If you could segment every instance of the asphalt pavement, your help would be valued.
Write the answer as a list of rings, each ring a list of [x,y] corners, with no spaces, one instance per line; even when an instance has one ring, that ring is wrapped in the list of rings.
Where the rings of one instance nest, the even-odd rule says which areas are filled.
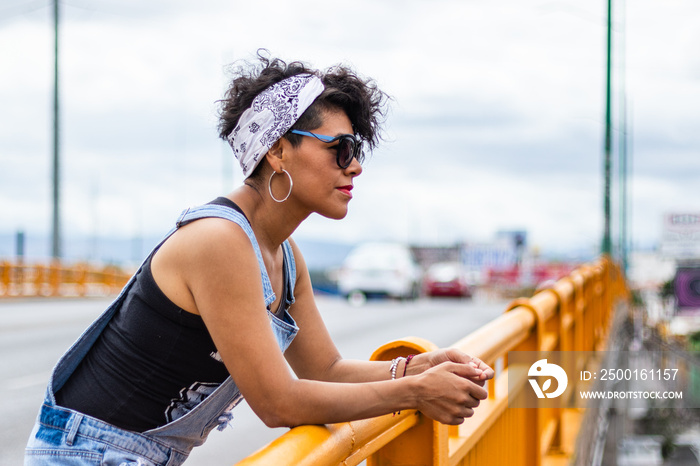
[[[57,360],[87,326],[109,303],[110,299],[2,299],[0,303],[0,410],[5,421],[0,425],[0,466],[21,465],[24,446],[43,398],[50,371]],[[343,357],[366,360],[377,347],[391,340],[411,336],[420,336],[440,346],[448,346],[501,314],[507,302],[488,300],[477,295],[474,300],[432,299],[422,298],[412,302],[403,302],[388,300],[371,300],[362,306],[352,306],[338,297],[318,297],[317,301],[327,326]],[[192,466],[231,465],[255,451],[289,429],[268,429],[255,415],[246,404],[242,402],[234,411],[234,420],[228,429],[212,432],[206,444],[195,449],[186,464]]]

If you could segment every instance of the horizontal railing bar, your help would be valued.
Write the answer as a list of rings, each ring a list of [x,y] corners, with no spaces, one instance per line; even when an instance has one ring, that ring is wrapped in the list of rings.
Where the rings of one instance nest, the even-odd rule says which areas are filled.
[[[524,308],[516,308],[512,311],[504,314],[495,319],[471,333],[451,346],[468,354],[478,357],[488,364],[491,363],[511,349],[515,347],[527,338],[531,334],[536,322],[535,316],[528,310]]]
[[[546,322],[556,314],[558,310],[558,299],[556,295],[551,293],[540,292],[529,298],[529,304],[534,308],[538,310],[542,320]]]
[[[420,420],[420,414],[415,410],[407,410],[406,415],[400,422],[390,427],[386,430],[377,434],[375,438],[370,437],[368,442],[355,449],[344,463],[349,466],[353,466],[359,464],[369,456],[374,453],[406,431],[418,424]]]
[[[348,464],[360,464],[366,457],[360,458],[355,453],[363,448],[371,454],[414,426],[420,421],[417,410],[406,410],[394,416],[390,414],[373,418],[344,423],[330,424],[323,426],[300,426],[292,429],[269,444],[238,463],[238,465],[259,464],[320,465],[336,465],[354,456],[360,461],[346,463]]]

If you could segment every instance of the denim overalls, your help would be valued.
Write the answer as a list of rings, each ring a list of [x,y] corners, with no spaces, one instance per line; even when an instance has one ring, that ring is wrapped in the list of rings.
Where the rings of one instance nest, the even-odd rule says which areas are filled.
[[[44,402],[29,440],[25,454],[25,465],[109,465],[170,466],[182,464],[193,447],[201,445],[214,427],[224,428],[232,418],[231,411],[243,398],[233,379],[229,376],[218,388],[193,409],[182,417],[160,427],[141,433],[126,431],[92,417],[56,405],[54,393],[62,387],[98,338],[120,306],[135,279],[136,273],[115,300],[107,309],[81,336],[57,363],[50,378]],[[283,242],[285,287],[287,291],[282,307],[284,311],[281,319],[268,310],[275,298],[259,247],[250,225],[244,216],[232,208],[210,204],[183,211],[175,226],[156,249],[181,226],[200,218],[217,217],[229,220],[239,225],[249,236],[259,263],[265,301],[272,329],[282,352],[286,350],[299,330],[287,309],[294,301],[293,292],[296,274],[294,258],[289,241]]]

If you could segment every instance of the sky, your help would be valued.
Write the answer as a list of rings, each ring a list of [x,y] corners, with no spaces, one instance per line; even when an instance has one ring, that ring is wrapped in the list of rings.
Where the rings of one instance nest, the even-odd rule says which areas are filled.
[[[339,222],[312,215],[294,234],[301,239],[352,242],[382,239],[428,245],[489,242],[501,230],[527,230],[529,246],[544,252],[598,251],[603,229],[603,147],[605,104],[606,2],[582,0],[424,1],[359,0],[354,2],[181,0],[61,0],[60,59],[62,227],[63,237],[92,236],[141,237],[165,234],[183,208],[206,202],[239,186],[244,180],[228,146],[217,137],[217,105],[231,77],[229,64],[252,59],[259,47],[286,61],[301,60],[320,70],[341,62],[374,79],[392,98],[385,128],[385,140],[372,154],[356,184],[348,216]],[[626,134],[630,163],[629,192],[630,235],[634,246],[649,247],[659,243],[664,212],[700,211],[700,3],[689,0],[615,2],[613,70],[613,173],[617,171],[620,140]],[[51,221],[53,26],[51,0],[2,0],[0,14],[0,233],[49,234]],[[618,175],[613,176],[613,234],[619,230]]]

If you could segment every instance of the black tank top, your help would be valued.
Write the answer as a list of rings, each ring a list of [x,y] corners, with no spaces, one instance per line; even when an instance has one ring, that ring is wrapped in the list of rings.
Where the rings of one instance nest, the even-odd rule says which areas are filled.
[[[143,266],[120,308],[68,381],[56,394],[57,404],[97,418],[127,430],[142,432],[161,426],[184,415],[223,382],[229,375],[201,318],[178,307],[167,298],[154,281],[151,271],[152,253]],[[212,204],[224,205],[242,212],[238,206],[226,198],[217,198]]]

